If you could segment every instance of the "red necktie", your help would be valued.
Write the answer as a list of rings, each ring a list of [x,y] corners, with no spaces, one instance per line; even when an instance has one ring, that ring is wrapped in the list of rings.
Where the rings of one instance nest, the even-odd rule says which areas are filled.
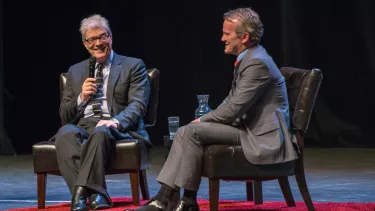
[[[236,67],[238,63],[238,60],[236,60],[234,64],[234,67]]]

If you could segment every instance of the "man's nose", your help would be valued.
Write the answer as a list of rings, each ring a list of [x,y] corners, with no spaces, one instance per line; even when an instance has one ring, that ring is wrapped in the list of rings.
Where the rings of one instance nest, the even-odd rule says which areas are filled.
[[[94,44],[97,45],[98,45],[102,44],[102,40],[101,42],[100,38],[98,38],[96,39]]]

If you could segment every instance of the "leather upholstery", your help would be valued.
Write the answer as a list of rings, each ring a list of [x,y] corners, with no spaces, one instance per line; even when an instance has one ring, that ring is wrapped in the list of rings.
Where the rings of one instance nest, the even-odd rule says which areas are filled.
[[[250,177],[254,179],[258,178],[280,176],[289,176],[294,174],[294,166],[295,162],[293,161],[285,163],[269,165],[259,165],[251,164],[245,157],[241,146],[229,145],[211,145],[204,148],[204,161],[203,176],[210,178],[218,178],[232,180],[230,179],[239,180],[245,180]]]
[[[148,69],[148,74],[150,82],[150,95],[146,114],[144,117],[144,121],[145,127],[150,127],[155,125],[157,112],[158,102],[159,89],[160,73],[158,69],[152,68],[154,69]]]
[[[135,139],[124,139],[116,142],[116,149],[115,153],[112,153],[109,161],[110,165],[107,170],[107,174],[117,173],[118,171],[125,170],[141,170],[146,169],[151,167],[151,159],[149,150],[143,141],[139,141]],[[34,169],[34,173],[42,173],[47,172],[56,175],[60,175],[56,155],[56,150],[54,142],[43,141],[33,145]]]
[[[218,178],[232,180],[255,179],[264,180],[286,176],[294,175],[296,162],[294,161],[280,164],[264,165],[254,165],[247,161],[241,146],[221,145],[211,145],[206,147],[205,146],[204,157],[203,177],[204,176],[211,178]],[[288,99],[289,103],[292,128],[298,132],[304,132],[307,130],[315,99],[323,77],[321,71],[317,69],[305,70],[287,67],[285,67],[280,70],[285,78],[288,94]]]
[[[116,142],[116,152],[111,154],[109,161],[109,165],[106,174],[124,173],[136,170],[143,170],[151,167],[151,162],[150,149],[143,142],[136,139],[124,139]],[[43,141],[33,145],[34,173],[46,173],[60,175],[56,155],[56,150],[54,142]],[[156,121],[157,108],[158,104],[159,80],[160,73],[158,69],[155,68],[147,70],[150,82],[151,92],[146,114],[144,118],[146,127],[150,127],[154,125]],[[62,73],[60,76],[60,98],[61,100],[63,90],[66,83],[66,73]]]
[[[48,173],[60,175],[56,156],[56,150],[54,142],[43,141],[38,143],[37,143],[32,146],[34,167],[34,172],[37,173],[41,173],[48,172]]]
[[[291,116],[291,121],[293,129],[303,132],[306,132],[310,119],[314,103],[323,78],[321,70],[318,69],[306,70],[289,67],[282,67],[281,71],[286,80],[287,85],[288,99],[290,108]]]
[[[60,88],[60,101],[62,100],[64,87],[65,87],[67,78],[67,73],[61,73],[60,76],[60,82],[59,80],[60,84],[59,82]]]

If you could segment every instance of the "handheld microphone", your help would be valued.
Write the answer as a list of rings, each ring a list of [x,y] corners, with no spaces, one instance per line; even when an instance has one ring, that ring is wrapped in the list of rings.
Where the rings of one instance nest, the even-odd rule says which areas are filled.
[[[89,76],[90,78],[94,78],[95,70],[96,61],[96,57],[92,56],[89,58]]]

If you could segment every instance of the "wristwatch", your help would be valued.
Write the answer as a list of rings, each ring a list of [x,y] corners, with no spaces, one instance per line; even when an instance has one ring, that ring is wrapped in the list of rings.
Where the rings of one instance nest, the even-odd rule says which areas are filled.
[[[120,124],[120,123],[117,119],[113,118],[110,120],[113,121],[117,126],[118,128]]]

